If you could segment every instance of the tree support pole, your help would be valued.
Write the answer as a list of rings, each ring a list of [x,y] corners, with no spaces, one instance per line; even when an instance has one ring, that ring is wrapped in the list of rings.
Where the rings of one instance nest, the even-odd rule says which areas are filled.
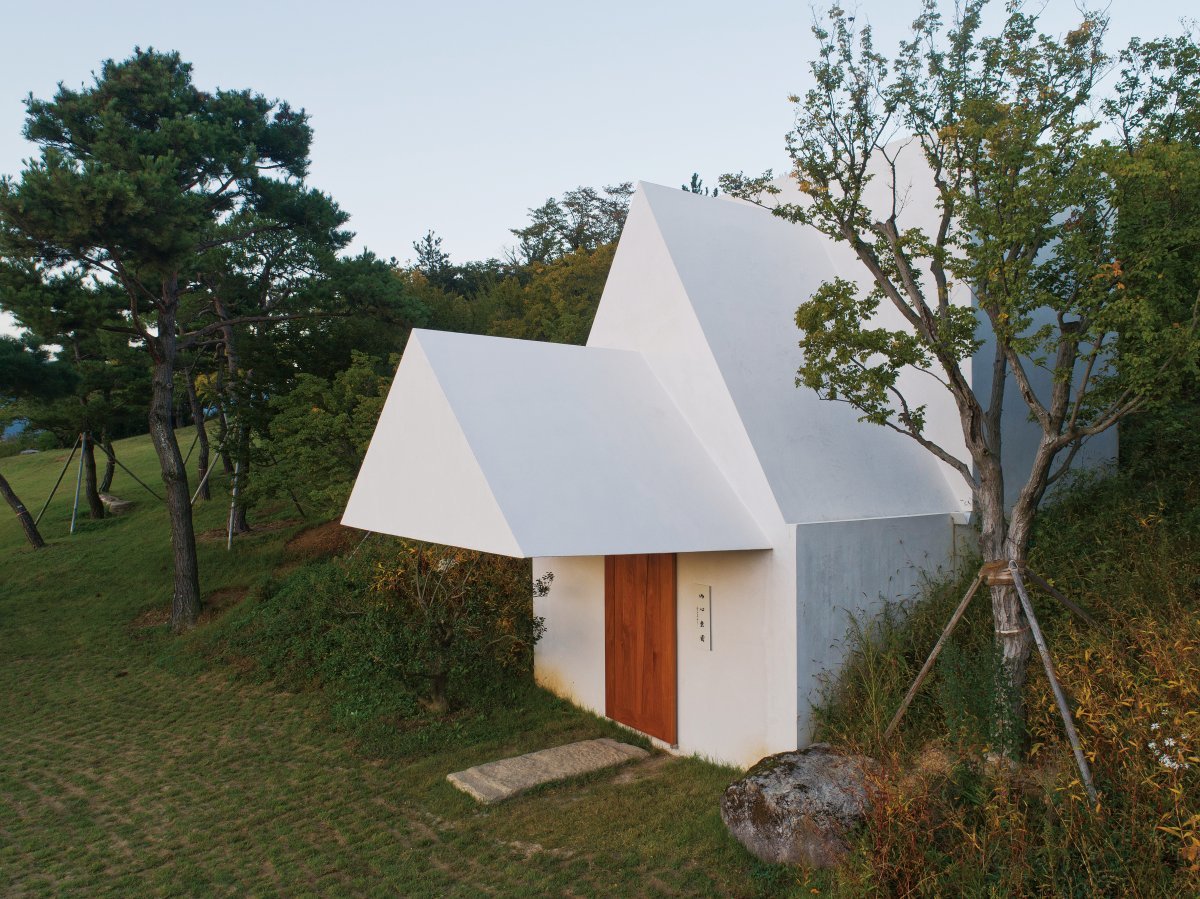
[[[982,569],[976,576],[954,612],[913,683],[906,694],[884,734],[883,739],[885,743],[890,739],[939,655],[958,624],[985,577]]]
[[[77,474],[77,480],[72,511],[69,534],[75,534],[76,520],[83,469],[83,457],[86,451],[86,434],[82,432],[80,436],[81,446],[81,456]]]
[[[1020,567],[1015,561],[1010,561],[1009,568],[1025,614],[1029,622],[1033,637],[1050,683],[1085,787],[1094,808],[1098,803],[1098,796],[1092,780],[1090,770],[1081,746],[1075,726],[1061,686],[1054,672],[1053,663],[1022,579]]]
[[[191,499],[190,504],[194,506],[196,500],[204,486],[207,482],[213,471],[213,466],[208,466],[203,477],[200,481],[196,490]],[[219,454],[224,446],[225,441],[223,440],[218,444],[216,452]]]
[[[1024,568],[1022,573],[1071,611],[1082,618],[1091,625],[1097,625],[1097,620],[1081,607],[1068,598],[1039,575],[1028,568]]]
[[[240,468],[240,457],[236,462],[233,476],[232,495],[227,530],[227,551],[231,551],[235,509],[236,511],[239,484],[238,479]]]
[[[115,456],[115,454],[110,454],[104,446],[100,447],[108,454],[109,458],[139,484],[149,492],[157,499],[164,501],[163,497],[159,496],[154,490],[147,485]]]
[[[40,521],[43,515],[56,492],[73,458],[75,452],[78,447],[81,435],[77,435],[77,438],[55,484],[45,502],[43,506],[34,520],[35,527]]]
[[[200,481],[196,490],[192,496],[190,503],[190,505],[194,505],[197,498],[207,482],[212,472],[212,467],[206,469],[204,477]]]
[[[190,459],[190,457],[196,446],[199,440],[199,432],[197,432],[189,449],[183,461],[186,468],[187,463]]]
[[[356,554],[367,541],[376,532],[368,531],[348,557],[348,559],[353,559]]]

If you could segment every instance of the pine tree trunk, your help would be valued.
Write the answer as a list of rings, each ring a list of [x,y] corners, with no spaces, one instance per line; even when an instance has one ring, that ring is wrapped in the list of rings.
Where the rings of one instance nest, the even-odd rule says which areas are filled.
[[[91,432],[85,432],[82,443],[83,460],[85,476],[85,494],[89,508],[90,517],[96,521],[105,518],[105,507],[100,499],[97,484],[97,476],[94,439]]]
[[[197,465],[197,469],[199,488],[199,498],[205,500],[211,500],[211,491],[207,476],[210,450],[203,411],[195,387],[195,382],[189,377],[187,384],[187,389],[190,406],[196,429],[199,450]]]
[[[105,455],[105,464],[104,473],[98,488],[98,492],[102,493],[106,493],[110,491],[112,482],[115,472],[115,456],[111,438],[106,430],[102,431],[101,445]]]
[[[32,517],[16,495],[5,478],[0,474],[0,492],[16,515],[25,533],[29,543],[35,548],[41,548],[46,545]]]
[[[198,563],[188,483],[185,466],[172,425],[174,390],[174,370],[177,352],[175,328],[178,303],[178,281],[173,278],[163,282],[163,304],[159,307],[158,332],[155,342],[152,397],[149,419],[150,435],[159,459],[170,523],[174,573],[174,586],[170,619],[172,629],[176,632],[188,630],[195,625],[200,609],[200,597]]]
[[[229,425],[225,407],[225,398],[224,379],[219,368],[217,374],[217,384],[218,390],[217,411],[219,455],[225,475],[230,478],[234,472],[234,467],[229,450]]]

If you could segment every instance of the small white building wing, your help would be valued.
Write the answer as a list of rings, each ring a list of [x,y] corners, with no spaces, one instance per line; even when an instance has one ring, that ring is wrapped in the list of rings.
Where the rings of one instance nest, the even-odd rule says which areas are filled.
[[[771,546],[641,356],[637,353],[417,330],[412,335],[342,521],[358,528],[521,557],[760,549]]]

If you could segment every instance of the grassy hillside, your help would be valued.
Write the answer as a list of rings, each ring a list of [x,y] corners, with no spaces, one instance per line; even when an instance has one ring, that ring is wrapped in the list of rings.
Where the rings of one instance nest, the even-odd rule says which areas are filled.
[[[78,535],[67,537],[71,491],[60,494],[42,522],[48,549],[27,550],[14,517],[0,517],[0,894],[224,894],[228,893],[462,895],[622,894],[743,895],[801,888],[789,872],[757,865],[723,831],[715,800],[733,775],[727,768],[662,756],[565,787],[551,787],[492,809],[481,809],[446,783],[444,774],[477,763],[566,741],[617,733],[613,727],[531,688],[494,707],[464,710],[447,723],[429,749],[362,751],[332,720],[322,691],[286,692],[243,676],[200,651],[220,642],[222,626],[255,605],[271,571],[294,566],[321,541],[293,538],[302,524],[255,517],[265,532],[237,539],[230,554],[223,547],[225,503],[217,500],[197,508],[203,591],[213,604],[229,607],[249,591],[250,598],[180,640],[164,628],[170,577],[165,515],[160,505],[120,472],[112,490],[139,503],[129,516],[82,524]],[[32,508],[39,508],[67,453],[54,452],[0,460],[0,469]],[[155,461],[146,438],[119,442],[118,456],[154,487]]]

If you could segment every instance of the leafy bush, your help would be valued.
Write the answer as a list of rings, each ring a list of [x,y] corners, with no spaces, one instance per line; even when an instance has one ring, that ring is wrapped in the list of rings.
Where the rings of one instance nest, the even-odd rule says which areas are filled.
[[[530,571],[528,562],[431,544],[404,542],[395,557],[377,561],[371,589],[361,599],[376,617],[377,657],[388,661],[407,684],[425,686],[426,702],[434,712],[449,710],[451,680],[482,689],[493,680],[532,673],[533,647],[544,631],[543,620],[533,616],[530,600]],[[549,591],[552,573],[532,582],[534,595],[543,596]]]
[[[254,445],[256,471],[247,497],[252,501],[259,496],[296,502],[305,513],[324,518],[341,512],[345,504],[380,415],[398,358],[386,362],[354,351],[351,366],[329,380],[309,374],[298,374],[293,390],[270,399],[273,416],[270,425],[270,439]]]
[[[219,641],[225,654],[251,661],[257,676],[294,689],[323,688],[330,700],[330,710],[336,722],[358,732],[377,727],[404,727],[406,721],[443,717],[454,709],[474,705],[532,681],[532,650],[544,627],[532,613],[530,562],[422,543],[378,538],[348,559],[308,563],[277,584],[268,585],[258,600],[224,622]],[[549,586],[549,577],[533,583],[533,592],[545,593]]]

